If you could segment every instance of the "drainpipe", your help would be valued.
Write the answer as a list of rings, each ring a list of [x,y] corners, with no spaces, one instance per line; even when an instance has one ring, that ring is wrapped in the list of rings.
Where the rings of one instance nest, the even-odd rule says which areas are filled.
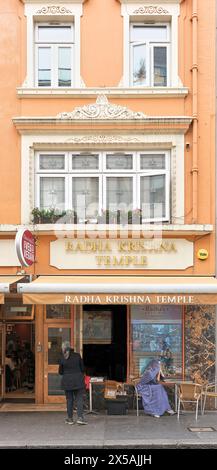
[[[198,25],[198,0],[193,0],[192,9],[192,53],[193,57],[192,74],[192,92],[193,98],[192,102],[193,126],[193,164],[191,172],[192,172],[192,223],[197,223],[198,213],[198,52],[197,47]]]

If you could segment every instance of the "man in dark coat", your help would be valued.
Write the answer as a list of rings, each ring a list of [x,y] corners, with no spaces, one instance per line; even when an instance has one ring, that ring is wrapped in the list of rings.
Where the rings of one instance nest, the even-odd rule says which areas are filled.
[[[59,374],[62,375],[62,380],[61,385],[65,392],[67,404],[67,412],[68,418],[64,421],[68,424],[74,424],[75,422],[73,419],[73,411],[74,399],[76,400],[77,408],[77,416],[78,414],[77,424],[83,425],[87,424],[83,417],[83,394],[85,386],[84,383],[84,368],[83,361],[80,355],[73,350],[70,346],[70,342],[66,341],[62,343],[62,356],[60,360],[59,369]]]

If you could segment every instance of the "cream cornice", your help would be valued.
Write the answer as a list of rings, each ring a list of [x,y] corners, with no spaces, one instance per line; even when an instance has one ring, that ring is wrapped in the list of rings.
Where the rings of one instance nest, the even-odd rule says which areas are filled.
[[[128,234],[132,229],[132,225],[126,225],[122,228],[118,225],[110,224],[112,225],[90,224],[86,225],[82,224],[78,224],[74,225],[70,224],[51,224],[29,225],[28,224],[22,225],[7,225],[2,224],[0,227],[0,235],[15,235],[20,228],[25,228],[38,235],[46,235],[53,234],[57,232],[66,233],[71,231],[84,233],[84,231],[90,232],[104,232],[106,227],[106,232],[112,232],[114,231],[119,233],[128,231]],[[156,232],[163,232],[163,235],[184,237],[189,236],[204,236],[213,232],[213,225],[209,224],[158,224],[147,224],[143,225],[134,225],[132,230],[144,233]]]
[[[134,87],[122,88],[118,87],[108,88],[71,88],[73,89],[65,88],[33,88],[17,87],[17,97],[21,99],[34,98],[34,99],[53,98],[66,98],[70,99],[75,98],[80,98],[95,97],[101,93],[111,97],[122,98],[127,98],[146,97],[155,99],[160,97],[165,98],[185,98],[188,94],[188,87],[152,87],[138,88]]]

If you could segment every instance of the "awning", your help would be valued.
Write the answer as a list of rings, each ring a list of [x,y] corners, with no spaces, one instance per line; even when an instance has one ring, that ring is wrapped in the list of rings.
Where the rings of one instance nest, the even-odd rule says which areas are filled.
[[[23,279],[24,276],[0,276],[0,304],[4,303],[4,293],[9,293],[10,291],[10,285]]]
[[[19,283],[18,288],[18,292],[23,293],[23,302],[33,304],[139,304],[172,304],[179,305],[202,304],[217,304],[217,279],[210,277],[156,277],[134,276],[40,276],[31,283]]]

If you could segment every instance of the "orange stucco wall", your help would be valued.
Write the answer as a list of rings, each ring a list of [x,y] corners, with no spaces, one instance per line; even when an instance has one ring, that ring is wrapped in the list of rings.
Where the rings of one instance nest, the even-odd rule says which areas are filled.
[[[21,150],[20,145],[21,139],[11,119],[15,116],[54,116],[60,112],[73,110],[74,107],[96,102],[88,97],[70,99],[66,98],[18,98],[16,88],[21,86],[26,76],[26,19],[24,15],[24,4],[19,0],[7,0],[7,2],[0,1],[0,111],[0,140],[1,144],[0,163],[0,186],[1,190],[0,205],[0,224],[19,224],[21,220]],[[198,224],[214,224],[215,220],[215,2],[211,0],[198,0],[198,153]],[[83,5],[83,15],[81,19],[81,75],[86,87],[117,87],[123,75],[123,19],[121,15],[121,4],[116,0],[87,0]],[[192,116],[192,0],[185,0],[180,4],[181,13],[179,19],[179,74],[184,86],[190,88],[187,98],[129,98],[109,99],[113,103],[128,107],[135,111],[141,111],[148,115]],[[195,266],[186,270],[185,274],[213,274],[215,269],[215,234],[198,239],[195,244],[195,254],[200,247],[208,249],[210,255],[207,261],[201,262],[195,258]],[[183,216],[188,224],[192,223],[192,125],[184,138],[191,145],[185,152],[185,212]],[[59,271],[49,266],[48,244],[50,237],[41,236],[37,262],[35,269],[36,273],[54,273]],[[0,268],[0,273],[16,272],[16,268]],[[27,269],[29,273],[34,269]]]

